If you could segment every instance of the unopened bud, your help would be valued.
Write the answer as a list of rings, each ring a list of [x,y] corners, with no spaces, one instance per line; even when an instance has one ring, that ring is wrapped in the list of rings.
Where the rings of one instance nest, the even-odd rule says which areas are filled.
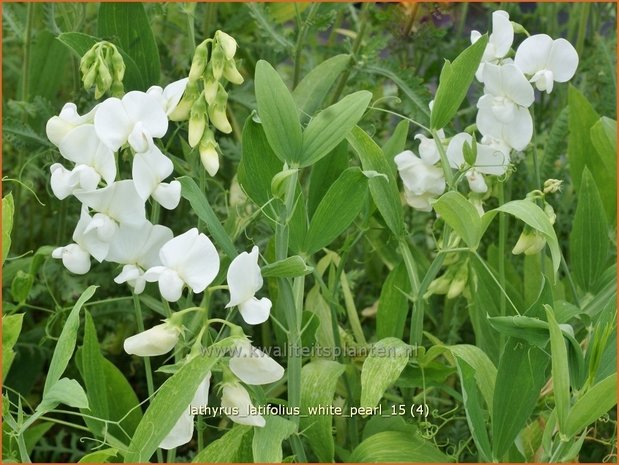
[[[224,78],[233,84],[239,85],[243,83],[245,78],[241,75],[236,67],[234,60],[228,60],[225,64],[223,74]]]
[[[208,60],[208,53],[207,42],[203,41],[196,49],[192,61],[192,62],[188,77],[189,77],[189,81],[194,82],[198,80],[205,71]]]
[[[206,103],[202,95],[194,103],[191,109],[188,128],[188,139],[189,145],[193,148],[201,141],[207,124],[206,109]]]
[[[191,109],[193,105],[196,100],[200,95],[197,82],[193,82],[189,81],[182,98],[178,104],[168,117],[172,121],[184,121],[189,118]]]
[[[517,242],[512,251],[513,255],[517,255],[523,253],[526,255],[533,255],[539,253],[544,248],[546,241],[544,237],[538,232],[526,228],[521,234]]]
[[[112,76],[106,64],[101,59],[99,63],[97,76],[95,81],[96,85],[95,90],[95,98],[98,99],[102,97],[110,88],[112,84],[113,80]]]
[[[212,58],[211,62],[212,68],[213,77],[218,81],[222,78],[226,59],[224,52],[221,46],[218,44],[213,47]]]
[[[215,127],[220,131],[224,133],[228,134],[232,132],[232,128],[227,118],[226,111],[226,105],[217,102],[208,108],[208,113],[210,120]]]
[[[216,79],[212,76],[212,72],[209,68],[204,78],[204,95],[206,102],[210,105],[212,105],[217,97],[218,91],[220,85]]]
[[[226,59],[231,60],[235,55],[237,47],[237,43],[235,39],[226,33],[220,30],[215,32],[215,38],[222,49]]]
[[[545,202],[544,207],[544,212],[548,218],[552,226],[554,224],[556,220],[556,214],[553,208],[549,203]]]
[[[214,138],[213,132],[211,130],[207,130],[200,141],[199,150],[201,161],[204,167],[210,176],[215,176],[220,168],[219,160],[219,155],[217,151],[217,144]]]
[[[464,289],[468,281],[468,263],[464,262],[459,268],[451,282],[447,294],[447,299],[452,299],[460,295]]]
[[[115,49],[111,57],[111,62],[113,73],[114,80],[122,82],[125,73],[126,67],[123,59],[121,54]]]
[[[562,180],[552,179],[548,179],[544,182],[543,191],[545,194],[552,193],[560,192],[563,181]]]

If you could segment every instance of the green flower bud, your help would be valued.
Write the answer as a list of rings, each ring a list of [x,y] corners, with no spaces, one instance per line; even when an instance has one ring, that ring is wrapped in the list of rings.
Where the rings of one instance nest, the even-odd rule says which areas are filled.
[[[468,263],[465,261],[458,269],[456,273],[449,286],[447,294],[447,299],[452,299],[460,295],[464,289],[468,281]]]
[[[217,80],[215,80],[211,73],[207,73],[207,74],[204,78],[204,95],[205,99],[210,106],[214,103],[217,96],[219,87],[220,85]]]
[[[232,128],[227,118],[226,111],[226,104],[215,103],[214,105],[208,107],[208,114],[213,126],[222,132],[228,134],[232,132]]]
[[[188,139],[189,145],[193,148],[201,142],[207,123],[207,118],[206,114],[207,112],[206,103],[202,95],[194,102],[191,108],[188,129]]]
[[[236,52],[237,47],[237,43],[233,37],[222,31],[218,30],[215,34],[215,38],[217,42],[220,46],[227,60],[231,60],[234,56]]]
[[[213,47],[212,58],[211,62],[212,68],[213,77],[218,81],[222,78],[226,60],[224,52],[221,46],[218,44]]]
[[[114,78],[117,81],[121,81],[123,80],[126,68],[122,56],[114,46],[114,51],[111,57],[111,62]]]
[[[213,132],[209,129],[207,129],[204,134],[200,142],[199,149],[200,157],[202,164],[210,176],[215,176],[219,169],[219,155],[217,151],[218,145],[215,140]]]
[[[196,49],[192,61],[192,62],[188,77],[190,82],[197,81],[204,72],[206,68],[208,60],[208,53],[207,42],[203,41]]]
[[[233,84],[239,85],[243,83],[244,79],[236,67],[234,60],[228,60],[225,64],[223,73],[223,77]]]
[[[98,63],[95,63],[95,64],[91,66],[83,76],[82,80],[84,88],[87,90],[91,88],[95,83],[95,81],[97,77],[97,73]]]
[[[291,176],[299,171],[298,169],[284,169],[273,177],[271,181],[271,191],[274,197],[277,198],[283,199],[287,191],[289,182]]]
[[[517,255],[523,253],[526,255],[533,255],[539,253],[544,247],[546,243],[546,239],[539,233],[527,227],[525,227],[512,251],[513,255]]]
[[[433,295],[437,294],[447,294],[450,286],[450,280],[444,275],[435,279],[430,283],[426,292],[422,298],[427,299]]]
[[[561,186],[563,182],[562,180],[553,179],[549,179],[544,182],[543,191],[546,194],[559,192],[561,188]]]
[[[101,60],[100,60],[98,68],[98,73],[95,81],[96,85],[95,90],[95,98],[98,99],[102,97],[110,88],[112,84],[113,80],[112,76],[106,64]]]
[[[194,103],[200,94],[197,82],[193,82],[189,81],[187,86],[182,98],[177,106],[168,117],[172,121],[184,121],[189,118],[191,109]]]

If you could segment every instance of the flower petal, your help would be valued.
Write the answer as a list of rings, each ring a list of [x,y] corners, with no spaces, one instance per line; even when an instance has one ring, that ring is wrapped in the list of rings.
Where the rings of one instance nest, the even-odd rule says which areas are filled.
[[[259,249],[255,245],[250,253],[243,252],[233,259],[228,269],[227,278],[230,294],[230,301],[226,307],[228,308],[237,305],[246,301],[253,297],[258,290],[262,287],[263,281],[258,261],[258,257]]]
[[[179,338],[179,332],[178,328],[167,323],[162,323],[147,330],[125,339],[124,344],[124,350],[129,354],[141,356],[155,356],[162,355],[171,351],[177,343]]]
[[[514,36],[514,32],[513,27],[509,19],[509,15],[506,11],[500,10],[492,12],[492,32],[490,35],[489,40],[494,46],[496,58],[503,58],[509,51],[513,42]]]
[[[160,448],[167,450],[176,448],[191,441],[194,430],[194,416],[187,411],[184,411],[179,419],[159,445]]]
[[[91,264],[90,261],[90,254],[79,246],[78,244],[70,244],[62,248],[54,250],[55,257],[61,256],[63,264],[67,270],[75,274],[83,275],[89,272]]]
[[[243,302],[238,305],[242,318],[247,324],[254,325],[263,323],[268,319],[272,305],[271,301],[267,298],[262,298],[259,300],[253,297],[248,300]]]
[[[175,110],[181,99],[184,93],[188,83],[189,78],[184,78],[173,82],[166,86],[164,90],[162,95],[163,105],[164,110],[168,116]]]
[[[526,38],[520,45],[516,51],[514,62],[517,67],[525,74],[532,75],[538,71],[547,68],[547,62],[553,43],[552,38],[545,34],[538,34]]]
[[[127,113],[120,99],[111,97],[100,104],[94,118],[94,126],[97,134],[103,143],[110,149],[115,152],[126,142],[134,124]]]
[[[74,194],[79,200],[89,207],[101,213],[105,213],[110,217],[120,223],[125,222],[133,224],[139,224],[145,219],[145,208],[144,201],[138,196],[133,180],[122,180],[114,183],[104,188],[89,192],[83,191],[79,191]]]
[[[234,355],[229,359],[229,368],[240,380],[247,384],[256,385],[270,384],[279,380],[284,376],[284,368],[274,360],[263,352],[252,346],[247,340],[236,344]]]
[[[130,121],[134,124],[140,122],[152,137],[159,138],[164,136],[167,131],[168,125],[168,119],[157,97],[140,91],[131,91],[124,95],[121,101]],[[134,128],[131,126],[130,131]]]
[[[190,404],[190,406],[194,408],[198,408],[202,406],[208,406],[208,399],[210,384],[211,376],[211,372],[209,371],[198,387],[194,396]]]
[[[153,144],[148,151],[141,153],[136,153],[133,160],[132,169],[132,176],[136,190],[141,198],[145,201],[150,196],[159,184],[173,172],[173,164],[171,160],[161,152],[162,151]]]
[[[230,419],[236,423],[251,426],[264,427],[266,423],[265,419],[259,415],[250,415],[250,409],[254,407],[246,389],[237,383],[232,384],[228,383],[223,386],[223,392],[221,400],[221,406],[229,412],[231,411],[238,410],[238,415],[226,414]]]
[[[170,302],[175,302],[179,300],[182,295],[183,288],[185,283],[175,270],[165,269],[161,274],[158,280],[159,288],[162,297]]]
[[[560,38],[553,42],[548,58],[546,68],[552,72],[554,76],[554,81],[562,83],[571,79],[574,75],[578,66],[579,58],[576,50],[567,40]]]
[[[533,125],[532,118],[527,108],[518,108],[515,114],[515,117],[511,124],[503,126],[503,135],[502,139],[515,150],[523,151],[532,139],[533,131]]]
[[[179,181],[174,180],[169,183],[161,183],[157,186],[151,196],[163,207],[168,210],[172,210],[176,208],[180,202],[181,194],[181,185]]]

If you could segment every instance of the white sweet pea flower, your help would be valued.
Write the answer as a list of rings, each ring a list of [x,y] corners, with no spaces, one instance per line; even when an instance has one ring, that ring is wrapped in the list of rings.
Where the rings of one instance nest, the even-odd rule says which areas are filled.
[[[194,430],[194,415],[191,415],[188,411],[184,411],[176,423],[159,445],[160,448],[168,450],[181,446],[191,441]]]
[[[534,84],[538,90],[551,93],[555,81],[560,83],[569,81],[574,75],[579,62],[579,58],[576,49],[566,40],[561,38],[556,40],[545,34],[538,34],[529,37],[523,41],[517,49],[514,61],[516,66],[521,69],[524,74],[531,76],[530,82]]]
[[[419,150],[419,156],[426,164],[431,165],[437,163],[440,159],[440,154],[437,147],[436,142],[433,138],[429,138],[422,134],[417,134],[414,138],[420,140]],[[442,144],[445,135],[442,129],[437,132]]]
[[[469,170],[464,174],[468,182],[470,188],[472,192],[479,193],[483,193],[487,192],[488,188],[484,179],[483,175],[474,168]]]
[[[202,406],[208,406],[208,397],[210,386],[211,372],[209,371],[198,387],[194,396],[190,403],[190,407],[195,408],[199,408]]]
[[[140,356],[155,356],[162,355],[169,352],[174,348],[178,341],[180,333],[180,329],[172,324],[165,322],[128,338],[124,342],[124,350],[129,354]]]
[[[226,305],[226,309],[237,305],[245,322],[252,325],[260,324],[267,320],[269,316],[272,303],[268,298],[257,299],[254,294],[263,286],[263,280],[258,262],[258,247],[255,245],[250,253],[244,252],[238,255],[230,264],[227,274],[227,280],[230,292],[230,302]]]
[[[162,106],[160,98],[155,95],[137,91],[131,91],[124,95],[122,100],[114,97],[109,98],[100,104],[94,118],[94,124],[97,134],[107,147],[115,152],[124,144],[128,142],[137,151],[143,151],[148,147],[144,147],[144,140],[149,140],[153,137],[159,138],[164,136],[168,127],[168,118]]]
[[[511,147],[517,150],[523,150],[532,138],[533,128],[532,118],[527,108],[534,102],[533,88],[519,69],[513,63],[500,66],[487,64],[484,68],[485,95],[480,98],[478,102],[477,127],[482,134],[503,141]]]
[[[272,383],[281,379],[284,375],[284,368],[265,353],[252,346],[248,339],[244,339],[236,343],[231,357],[229,361],[229,368],[240,380],[247,384],[254,385],[259,385]]]
[[[77,190],[95,190],[100,182],[101,177],[92,167],[84,165],[77,165],[71,170],[69,170],[59,163],[53,163],[50,168],[51,175],[50,182],[52,191],[59,200],[62,200],[73,194]]]
[[[118,284],[126,282],[132,287],[135,294],[139,294],[143,292],[146,282],[144,275],[145,270],[162,264],[159,258],[159,251],[164,244],[173,238],[173,232],[168,228],[161,225],[154,225],[145,219],[140,225],[121,224],[117,233],[112,240],[106,260],[111,262],[123,264],[123,268],[120,274],[113,279]]]
[[[223,392],[221,400],[221,406],[230,411],[238,409],[238,415],[228,415],[229,418],[236,423],[251,426],[264,427],[266,423],[265,419],[260,415],[250,414],[250,409],[254,409],[252,402],[246,389],[238,383],[226,383],[223,387]]]
[[[479,68],[476,73],[477,81],[484,82],[484,68],[486,63],[497,64],[507,55],[512,45],[514,37],[514,31],[507,12],[502,10],[498,10],[492,13],[492,32],[488,38],[488,42],[484,51]],[[471,33],[471,43],[474,44],[483,35],[474,29]]]
[[[46,134],[48,138],[54,145],[59,146],[62,140],[70,131],[79,126],[93,122],[96,111],[98,107],[96,106],[88,113],[84,115],[80,115],[77,111],[77,106],[73,103],[68,102],[64,105],[58,116],[54,116],[47,121],[46,128]]]
[[[405,198],[408,205],[417,210],[421,211],[428,212],[432,211],[432,202],[436,200],[437,196],[427,193],[417,195],[409,191],[404,185],[405,193]]]
[[[510,163],[509,148],[504,145],[494,144],[477,143],[477,157],[473,168],[479,173],[494,175],[504,175]],[[466,164],[464,156],[464,143],[472,145],[473,137],[467,133],[459,133],[452,137],[446,152],[450,166],[455,169],[462,169]]]
[[[166,115],[170,115],[177,107],[185,91],[189,78],[184,78],[166,85],[165,90],[159,86],[153,86],[148,89],[146,93],[155,97],[159,100],[160,104]]]
[[[122,180],[114,183],[104,188],[93,191],[77,191],[73,194],[85,205],[119,223],[123,223],[138,224],[142,223],[145,217],[145,207],[144,202],[138,194],[133,180]]]
[[[159,253],[162,265],[153,267],[147,270],[144,276],[147,282],[158,282],[162,297],[171,302],[177,301],[182,294],[183,287],[186,283],[195,293],[201,293],[213,281],[219,270],[220,261],[215,247],[207,236],[198,232],[197,228],[193,228],[188,231],[172,239],[163,245]]]
[[[79,245],[75,243],[73,243],[66,246],[57,248],[52,251],[52,257],[56,259],[61,259],[66,269],[72,273],[82,275],[88,273],[91,267],[90,258],[90,254]]]
[[[166,209],[175,209],[180,201],[181,193],[181,186],[179,182],[175,180],[169,183],[161,182],[173,173],[173,164],[171,160],[162,153],[160,149],[151,143],[148,149],[144,152],[136,153],[133,160],[132,169],[132,175],[136,190],[139,196],[144,200],[151,196]]]
[[[394,160],[397,166],[399,174],[406,189],[414,195],[419,196],[426,194],[431,194],[437,196],[442,194],[445,189],[445,181],[442,169],[431,164],[426,163],[409,150],[407,150],[395,156]]]

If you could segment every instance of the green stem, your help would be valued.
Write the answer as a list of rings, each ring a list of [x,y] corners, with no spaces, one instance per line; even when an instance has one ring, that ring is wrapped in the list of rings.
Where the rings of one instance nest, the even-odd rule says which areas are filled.
[[[295,54],[293,82],[293,87],[296,87],[300,79],[301,64],[301,60],[303,49],[303,44],[314,17],[320,6],[320,3],[312,3],[309,9],[307,16],[300,29],[295,47]]]
[[[332,99],[332,103],[337,102],[346,85],[351,73],[353,64],[362,44],[363,38],[367,29],[367,25],[369,17],[369,9],[372,4],[370,1],[363,4],[361,11],[361,20],[359,29],[351,50],[351,55],[348,66],[342,75]]]
[[[148,395],[151,400],[154,393],[154,387],[151,363],[149,356],[142,357],[144,363]],[[138,330],[140,333],[144,331],[144,326],[139,297],[137,294],[133,294],[133,299],[134,307],[136,318],[136,323]],[[159,463],[163,463],[163,455],[161,449],[157,448],[157,459]]]
[[[507,215],[504,213],[500,213],[499,216],[499,258],[498,266],[499,268],[499,281],[502,288],[505,288],[506,281],[505,270],[505,253],[506,247],[507,225],[506,219]],[[502,206],[505,202],[504,183],[500,183],[498,195],[499,205]],[[505,317],[506,311],[506,300],[504,295],[501,295],[500,302],[500,315]]]
[[[432,136],[434,140],[440,156],[441,165],[443,170],[448,187],[453,190],[454,186],[454,179],[452,170],[449,164],[449,161],[444,147],[438,134],[437,130],[432,130]]]

